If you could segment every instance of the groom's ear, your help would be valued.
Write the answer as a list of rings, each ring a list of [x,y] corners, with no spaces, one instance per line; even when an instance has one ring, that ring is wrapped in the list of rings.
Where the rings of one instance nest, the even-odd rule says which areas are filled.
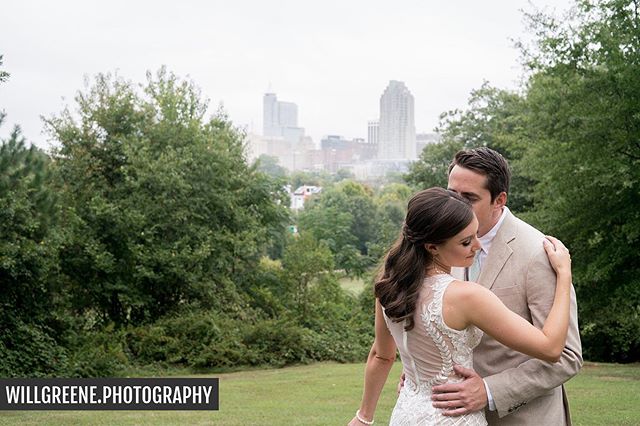
[[[503,208],[506,204],[507,202],[507,193],[503,191],[496,197],[494,201],[495,207],[499,208]]]

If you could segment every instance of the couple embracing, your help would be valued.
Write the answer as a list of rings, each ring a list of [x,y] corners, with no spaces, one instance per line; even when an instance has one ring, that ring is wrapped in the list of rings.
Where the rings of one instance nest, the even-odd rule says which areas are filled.
[[[506,206],[510,177],[509,165],[500,154],[486,147],[457,152],[449,170],[448,189],[432,188],[418,192],[409,202],[407,214],[401,235],[387,254],[380,274],[376,280],[375,340],[367,361],[362,403],[349,425],[372,425],[377,402],[398,350],[403,366],[399,395],[391,417],[390,425],[571,425],[569,410],[563,383],[578,373],[582,363],[575,294],[571,281],[570,253],[559,240],[544,235],[512,214]]]

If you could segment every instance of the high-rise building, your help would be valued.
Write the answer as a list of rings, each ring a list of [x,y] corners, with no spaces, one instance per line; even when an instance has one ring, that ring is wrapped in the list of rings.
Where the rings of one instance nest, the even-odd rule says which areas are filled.
[[[306,158],[306,153],[309,144],[306,141],[305,132],[304,128],[298,127],[298,111],[296,103],[278,101],[276,93],[266,93],[263,98],[263,135],[266,142],[267,151],[268,155],[276,156],[279,160],[280,164],[290,170],[302,169],[306,163],[302,159]]]
[[[298,111],[296,103],[277,101],[277,95],[273,93],[266,93],[263,98],[263,135],[267,137],[274,137],[285,136],[286,133],[291,133],[293,129],[298,129]]]
[[[294,127],[294,128],[298,126],[298,109],[296,104],[291,102],[277,101],[278,109],[278,125],[282,127]]]
[[[355,164],[374,159],[376,154],[376,146],[365,142],[362,138],[347,139],[338,135],[329,135],[321,140],[320,156],[314,166],[317,164],[319,169],[334,173],[343,168],[351,168]]]
[[[266,93],[263,98],[263,136],[268,137],[273,136],[277,136],[278,130],[278,103],[276,95],[272,93]]]
[[[380,99],[380,112],[378,142],[378,160],[416,160],[416,141],[414,115],[414,100],[413,96],[403,82],[391,80]]]
[[[368,134],[367,143],[371,144],[373,145],[378,144],[379,124],[379,120],[372,120],[368,122]]]
[[[416,146],[417,154],[420,155],[425,147],[430,144],[435,144],[440,142],[441,138],[440,134],[436,133],[417,133],[416,136]]]
[[[260,135],[253,133],[249,132],[246,136],[245,152],[248,160],[251,162],[259,157],[264,154],[269,154],[267,147],[267,139]]]

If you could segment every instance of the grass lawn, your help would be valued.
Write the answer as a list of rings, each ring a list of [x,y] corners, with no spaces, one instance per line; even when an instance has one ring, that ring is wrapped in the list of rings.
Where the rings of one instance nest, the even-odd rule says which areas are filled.
[[[616,364],[585,363],[579,375],[567,383],[567,391],[574,425],[600,426],[605,425],[640,425],[640,364],[630,364],[626,365]]]
[[[350,420],[359,404],[362,386],[364,364],[345,364],[320,363],[311,365],[272,370],[257,370],[213,375],[220,378],[220,410],[216,412],[149,412],[139,411],[111,412],[103,411],[0,412],[0,424],[33,425],[51,424],[56,425],[197,425],[201,424],[232,425],[344,425]],[[579,375],[567,384],[574,425],[640,425],[640,364],[624,365],[587,363]],[[396,363],[383,393],[376,416],[376,424],[387,424],[395,399],[395,386],[400,373],[400,364]]]
[[[345,290],[356,296],[360,294],[364,287],[365,283],[364,279],[349,277],[345,276],[339,279],[340,286]]]

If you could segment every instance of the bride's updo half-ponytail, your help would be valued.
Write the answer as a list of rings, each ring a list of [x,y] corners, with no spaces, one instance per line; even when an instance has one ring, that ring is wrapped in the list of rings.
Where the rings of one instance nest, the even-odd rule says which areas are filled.
[[[463,230],[473,220],[473,212],[468,201],[454,192],[441,188],[434,187],[416,193],[409,202],[406,217],[399,236],[385,257],[381,271],[376,280],[374,290],[388,317],[397,322],[407,320],[406,331],[411,330],[414,326],[414,313],[420,289],[424,280],[426,267],[434,261],[425,247],[426,244],[442,244]]]

